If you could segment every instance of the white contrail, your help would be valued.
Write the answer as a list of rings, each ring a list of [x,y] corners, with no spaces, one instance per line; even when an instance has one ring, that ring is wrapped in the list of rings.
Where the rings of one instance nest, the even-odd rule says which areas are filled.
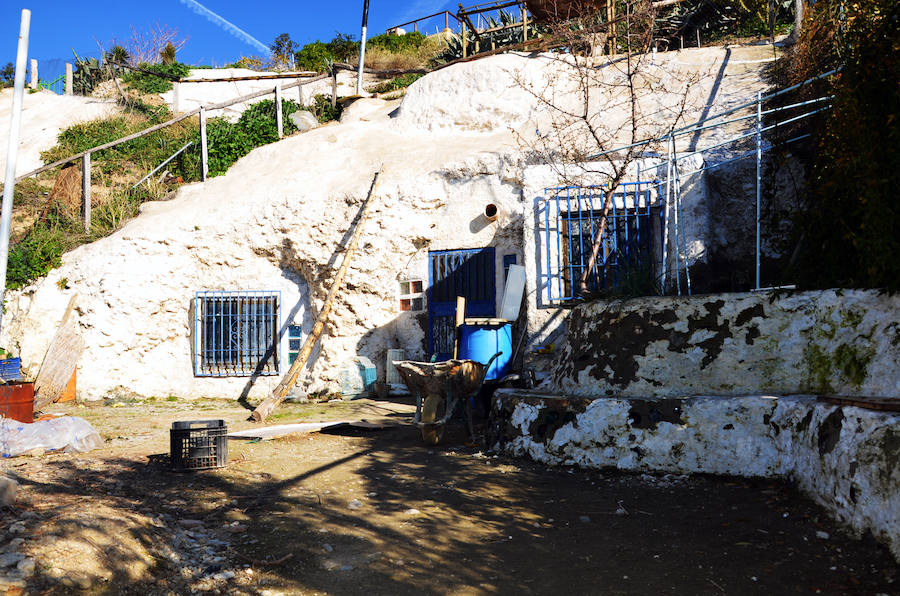
[[[217,14],[213,12],[195,0],[178,0],[183,4],[190,8],[196,13],[203,16],[229,33],[248,44],[254,47],[263,54],[268,55],[270,50],[267,46],[246,32]]]

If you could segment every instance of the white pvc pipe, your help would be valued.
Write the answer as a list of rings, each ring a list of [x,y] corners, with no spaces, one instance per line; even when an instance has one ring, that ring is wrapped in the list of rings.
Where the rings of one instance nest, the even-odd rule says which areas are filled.
[[[363,78],[366,43],[367,28],[364,24],[361,29],[361,39],[358,68],[357,79],[356,94],[361,96],[363,91]]]
[[[30,24],[30,10],[23,8],[21,16],[20,33],[18,41],[10,131],[8,142],[6,170],[2,203],[2,214],[0,214],[0,281],[2,285],[0,289],[0,325],[2,325],[2,308],[5,297],[6,278],[9,248],[9,241],[14,192],[16,163],[24,90],[25,74]]]

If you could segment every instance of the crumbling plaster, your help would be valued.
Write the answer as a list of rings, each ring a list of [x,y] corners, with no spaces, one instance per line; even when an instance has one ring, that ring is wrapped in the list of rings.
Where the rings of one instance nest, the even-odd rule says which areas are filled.
[[[515,456],[527,456],[542,463],[645,472],[698,473],[793,479],[800,489],[858,535],[870,530],[900,560],[900,421],[900,414],[831,405],[807,396],[772,397],[766,396],[663,398],[576,398],[502,390],[495,393],[490,442],[497,448]]]

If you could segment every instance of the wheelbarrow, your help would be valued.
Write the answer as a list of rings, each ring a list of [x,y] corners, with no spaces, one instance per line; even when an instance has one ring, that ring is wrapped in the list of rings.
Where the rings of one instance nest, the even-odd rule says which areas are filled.
[[[431,363],[412,361],[394,361],[393,364],[400,374],[409,391],[416,397],[416,410],[414,422],[420,429],[425,444],[434,445],[439,444],[447,424],[462,401],[465,405],[467,423],[470,437],[474,437],[474,433],[469,397],[474,396],[482,387],[486,374],[494,360],[503,353],[499,352],[492,356],[486,364],[471,360],[452,360]]]

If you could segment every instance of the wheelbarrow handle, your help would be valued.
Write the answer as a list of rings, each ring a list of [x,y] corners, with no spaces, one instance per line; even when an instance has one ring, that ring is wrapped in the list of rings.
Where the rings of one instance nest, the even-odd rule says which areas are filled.
[[[494,354],[489,360],[484,367],[481,380],[480,385],[483,385],[484,380],[494,360],[501,356],[504,353],[501,351]]]

